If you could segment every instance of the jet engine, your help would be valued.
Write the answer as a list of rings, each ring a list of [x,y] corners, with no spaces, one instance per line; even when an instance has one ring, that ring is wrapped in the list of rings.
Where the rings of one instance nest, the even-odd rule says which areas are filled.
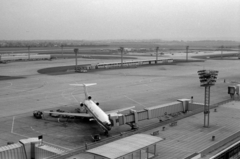
[[[96,105],[99,106],[101,104],[99,102],[95,101]]]
[[[88,96],[88,100],[91,100],[93,98],[90,96]]]
[[[85,105],[82,103],[80,103],[80,107],[83,107]]]

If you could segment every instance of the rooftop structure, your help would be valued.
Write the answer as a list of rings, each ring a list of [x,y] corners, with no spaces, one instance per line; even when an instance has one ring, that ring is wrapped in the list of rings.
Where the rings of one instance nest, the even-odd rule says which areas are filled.
[[[114,159],[125,156],[133,153],[137,151],[141,153],[141,149],[143,149],[155,144],[163,140],[162,138],[148,135],[146,134],[137,134],[130,136],[101,146],[88,150],[86,151],[89,153],[93,154],[97,156],[101,156],[108,159]]]
[[[218,152],[217,150],[222,146],[226,146],[229,142],[235,139],[240,136],[240,125],[239,121],[240,111],[240,101],[234,101],[209,110],[211,111],[211,116],[212,126],[207,129],[202,126],[201,122],[203,118],[202,114],[200,113],[178,121],[177,125],[173,126],[169,125],[163,126],[165,127],[164,132],[161,127],[156,128],[145,132],[147,134],[151,134],[154,132],[159,131],[158,136],[165,139],[161,142],[157,144],[157,148],[158,158],[161,159],[185,158],[197,152],[197,153],[201,154],[201,157],[206,159]]]

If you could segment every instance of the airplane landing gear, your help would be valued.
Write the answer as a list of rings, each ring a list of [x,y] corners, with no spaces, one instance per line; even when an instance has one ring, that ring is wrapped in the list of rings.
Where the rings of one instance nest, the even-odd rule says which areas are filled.
[[[104,131],[104,135],[108,137],[109,137],[109,132],[108,131]]]
[[[137,130],[138,129],[138,125],[137,127],[136,123],[125,123],[130,126],[132,130]]]

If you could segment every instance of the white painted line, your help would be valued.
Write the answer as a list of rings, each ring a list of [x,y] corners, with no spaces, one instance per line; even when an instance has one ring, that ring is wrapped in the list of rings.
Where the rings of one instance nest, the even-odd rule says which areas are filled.
[[[13,120],[12,124],[11,133],[13,133],[14,124],[15,118],[15,116],[13,116]]]
[[[21,89],[19,88],[19,89],[16,88],[9,88],[10,86],[8,87],[7,85],[5,88],[11,89],[11,90],[17,90],[22,92],[29,92],[38,89],[44,86],[45,84],[44,83],[41,84],[39,86],[33,87],[32,88],[30,87],[30,88]],[[27,84],[26,84],[27,85]],[[12,85],[11,86],[12,86]]]
[[[67,98],[64,93],[66,92],[64,91],[62,91],[61,96],[66,99],[71,101],[71,98]]]
[[[143,106],[144,108],[147,107],[142,104],[132,99],[125,95],[123,96],[134,102],[138,104]]]
[[[23,135],[13,132],[12,133],[12,134],[20,136],[26,138],[30,138],[30,137]]]
[[[75,99],[75,101],[79,103],[79,101],[74,97],[73,92],[75,91],[71,92],[71,96]]]
[[[42,142],[45,143],[46,143],[50,145],[64,149],[69,150],[73,150],[71,149],[57,145],[44,141]],[[20,136],[26,138],[32,138],[30,137],[16,133],[12,132],[12,134]]]
[[[12,134],[20,136],[26,138],[32,138],[28,136],[27,136],[17,133],[13,132],[14,126],[15,117],[14,115],[13,120],[11,132]],[[73,150],[71,149],[57,145],[44,141],[43,142],[48,144],[51,145],[55,146],[56,147],[62,148],[68,150]]]
[[[13,85],[12,82],[8,82],[6,82],[11,84],[2,88],[7,88],[12,86]]]
[[[33,131],[40,134],[45,135],[52,136],[65,137],[84,137],[87,135],[69,135],[63,134],[65,135],[59,134],[56,135],[56,133],[52,133],[51,135],[51,133],[47,133],[36,130],[32,127],[30,127],[32,131]],[[89,135],[90,137],[92,136],[90,135]]]

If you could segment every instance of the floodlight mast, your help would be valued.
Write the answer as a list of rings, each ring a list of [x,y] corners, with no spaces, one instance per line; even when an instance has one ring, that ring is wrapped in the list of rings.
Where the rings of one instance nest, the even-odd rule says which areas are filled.
[[[240,45],[238,46],[239,48],[238,52],[239,51],[238,59],[240,59]]]
[[[121,67],[123,67],[123,55],[124,47],[120,47],[119,49],[121,53]]]
[[[75,72],[77,69],[77,64],[78,66],[77,61],[78,48],[76,48],[74,49],[75,57]]]
[[[63,57],[63,49],[64,45],[62,43],[61,45],[61,49],[62,59]]]
[[[158,55],[159,47],[156,47],[156,64],[158,60]]]
[[[28,60],[30,60],[30,46],[27,46],[28,50]]]
[[[209,127],[210,123],[210,113],[209,109],[210,111],[209,105],[210,107],[210,87],[214,85],[215,85],[218,73],[218,71],[214,70],[199,70],[198,73],[200,81],[200,85],[201,87],[205,87],[204,105],[204,127]]]
[[[188,61],[188,52],[189,46],[186,46],[186,61]]]
[[[223,50],[224,46],[222,44],[221,49],[221,61],[223,58]]]

